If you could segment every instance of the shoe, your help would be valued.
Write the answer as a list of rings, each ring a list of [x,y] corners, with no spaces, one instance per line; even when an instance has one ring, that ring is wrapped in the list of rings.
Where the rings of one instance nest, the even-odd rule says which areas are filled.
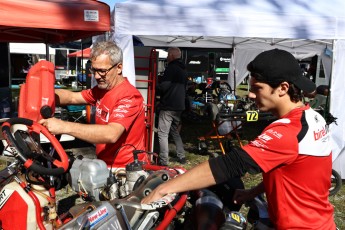
[[[180,158],[176,161],[181,164],[185,164],[186,162],[186,158],[182,157],[184,158]]]

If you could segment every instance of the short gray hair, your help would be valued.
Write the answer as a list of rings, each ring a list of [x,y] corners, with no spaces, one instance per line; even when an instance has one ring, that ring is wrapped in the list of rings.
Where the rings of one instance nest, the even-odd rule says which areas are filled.
[[[91,51],[90,58],[92,60],[103,54],[105,54],[109,56],[112,63],[110,64],[114,65],[123,61],[123,53],[121,49],[115,43],[111,41],[103,41],[105,42],[100,42],[93,44]]]
[[[172,53],[171,54],[175,59],[180,58],[181,58],[181,50],[177,47],[171,47],[167,49],[168,53]]]

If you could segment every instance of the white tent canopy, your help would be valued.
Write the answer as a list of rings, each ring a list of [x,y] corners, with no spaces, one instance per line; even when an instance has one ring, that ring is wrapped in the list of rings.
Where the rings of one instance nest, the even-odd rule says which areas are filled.
[[[247,76],[246,66],[256,55],[264,50],[275,48],[283,49],[289,51],[294,54],[295,57],[300,60],[318,55],[320,56],[324,51],[326,47],[332,47],[332,40],[317,40],[319,41],[305,39],[259,38],[252,38],[248,37],[244,38],[240,37],[204,36],[185,36],[139,35],[140,38],[145,45],[145,46],[160,47],[168,47],[172,46],[181,47],[228,48],[234,48],[236,55],[233,56],[233,65],[231,69],[235,68],[235,72],[230,72],[229,81],[232,88],[235,88],[233,78],[236,78],[235,82],[238,84]],[[325,65],[323,69],[330,70],[331,63],[326,61],[330,65]],[[327,83],[330,76],[330,71],[328,71],[328,76],[326,73]],[[326,56],[326,60],[331,58]]]
[[[344,12],[345,6],[345,1],[341,0],[326,1],[320,0],[310,1],[306,0],[292,1],[259,0],[253,1],[231,0],[207,0],[193,1],[177,0],[173,1],[163,0],[134,0],[115,4],[114,15],[114,40],[124,49],[125,65],[124,75],[133,76],[130,80],[134,84],[134,64],[132,35],[138,36],[146,46],[161,47],[173,46],[186,47],[235,48],[235,57],[233,61],[236,77],[242,77],[243,73],[238,72],[257,54],[268,49],[278,48],[287,50],[294,54],[299,59],[317,54],[323,57],[326,49],[333,49],[333,61],[325,60],[325,62],[332,63],[333,69],[328,68],[326,72],[332,75],[331,88],[331,113],[338,118],[337,125],[330,125],[334,142],[333,148],[334,160],[334,166],[345,179],[345,115],[340,104],[345,96],[343,89],[345,79],[342,75],[345,71],[345,47],[345,16]]]
[[[46,44],[42,43],[9,43],[10,49],[10,53],[25,54],[39,54],[46,55],[47,51],[46,48],[47,50]],[[49,54],[55,54],[55,49],[49,47]]]

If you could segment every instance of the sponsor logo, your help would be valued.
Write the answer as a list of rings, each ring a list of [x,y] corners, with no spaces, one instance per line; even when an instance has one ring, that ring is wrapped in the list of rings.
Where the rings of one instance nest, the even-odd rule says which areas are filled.
[[[89,217],[88,215],[88,219],[90,223],[90,227],[94,226],[95,225],[100,222],[100,221],[104,219],[109,215],[108,211],[106,207],[99,207],[101,208],[97,209],[92,213],[90,213]]]
[[[123,105],[119,105],[118,108],[129,108],[130,106],[130,104],[127,104]]]
[[[229,62],[231,61],[231,58],[220,57],[220,61]]]
[[[328,130],[324,127],[320,130],[313,131],[314,139],[315,141],[320,139],[326,136],[328,132]]]
[[[263,143],[261,141],[255,140],[251,142],[252,145],[258,147],[259,149],[260,147],[263,152],[265,148],[266,150],[267,148],[267,146]]]
[[[231,213],[231,218],[236,221],[236,222],[241,223],[241,218],[238,214],[234,213]]]
[[[128,113],[128,111],[124,109],[123,109],[118,108],[114,110],[114,112],[123,113]]]
[[[115,114],[114,117],[120,118],[124,118],[126,116],[123,114]]]
[[[97,117],[98,117],[102,120],[106,122],[108,122],[109,118],[109,110],[106,108],[103,109],[99,107],[96,108],[96,113]]]
[[[265,132],[269,133],[275,137],[279,139],[281,139],[283,135],[280,133],[278,133],[278,132],[271,129],[270,129]]]
[[[133,101],[129,99],[123,99],[119,101],[122,102],[126,102],[131,103]]]
[[[273,138],[265,133],[262,134],[257,137],[261,140],[261,141],[266,143],[267,142],[273,139]]]

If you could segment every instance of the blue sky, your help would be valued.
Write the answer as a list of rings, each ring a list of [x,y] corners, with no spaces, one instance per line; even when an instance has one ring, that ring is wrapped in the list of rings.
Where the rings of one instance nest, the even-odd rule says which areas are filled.
[[[123,2],[126,0],[98,0],[106,3],[110,6],[110,10],[114,10],[113,9],[115,5],[115,3],[119,2]]]

